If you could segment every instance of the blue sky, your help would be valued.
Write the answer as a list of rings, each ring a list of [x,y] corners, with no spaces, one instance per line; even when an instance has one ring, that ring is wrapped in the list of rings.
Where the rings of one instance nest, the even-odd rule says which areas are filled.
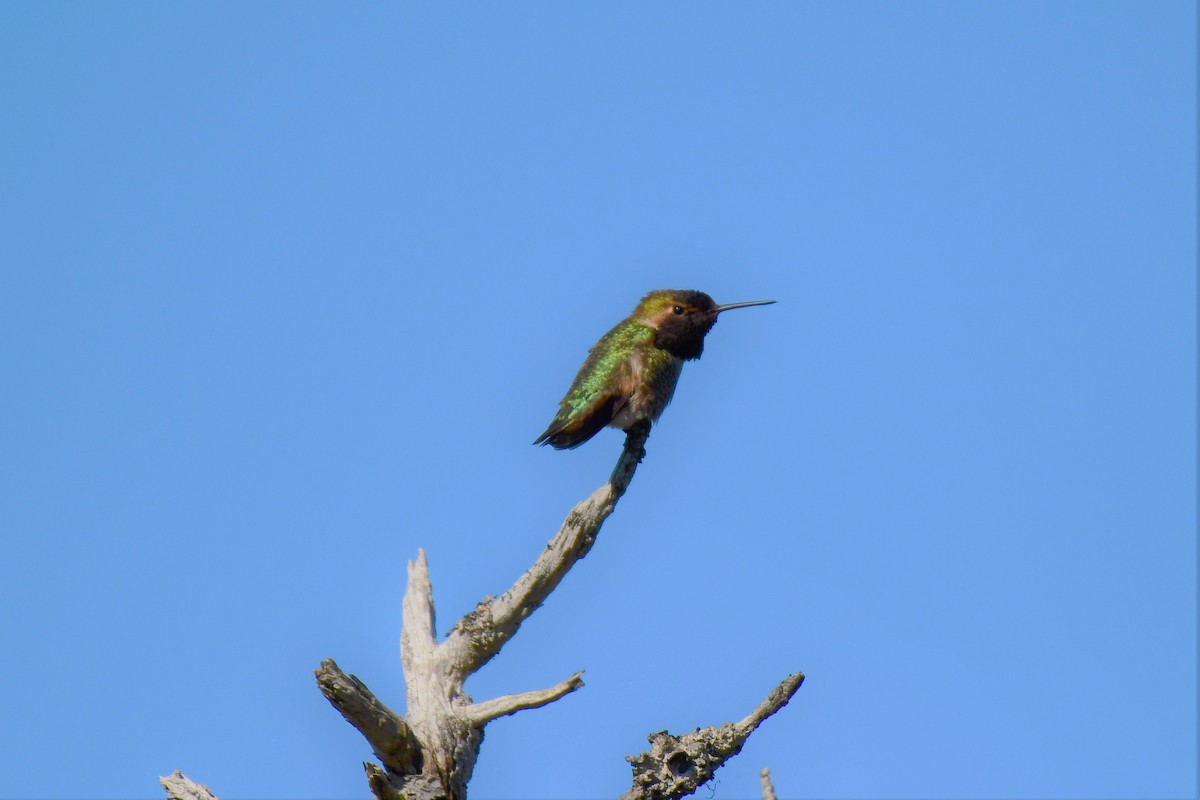
[[[504,652],[467,685],[477,699],[550,685],[584,668],[586,687],[552,706],[491,724],[472,785],[473,798],[604,798],[621,793],[647,734],[740,719],[788,672],[804,670],[808,681],[699,797],[752,798],[765,765],[785,798],[1195,797],[1196,785],[1196,10],[1190,2],[497,4],[0,4],[0,204],[0,355],[7,378],[0,437],[1,798],[156,798],[156,777],[179,767],[226,798],[361,798],[367,745],[320,697],[310,671],[328,656],[402,710],[398,644],[405,561],[428,551],[442,632],[486,594],[502,591],[533,560],[571,505],[604,481],[621,445],[614,431],[566,454],[531,446],[593,342],[652,288],[698,288],[725,302],[773,297],[779,304],[723,317],[651,438],[643,468],[594,549]]]

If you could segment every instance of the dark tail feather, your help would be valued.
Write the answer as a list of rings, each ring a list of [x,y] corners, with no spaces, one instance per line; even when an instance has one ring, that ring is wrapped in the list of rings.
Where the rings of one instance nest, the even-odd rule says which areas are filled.
[[[613,419],[617,398],[609,398],[606,402],[593,411],[590,415],[577,422],[563,417],[556,418],[544,433],[532,443],[536,445],[549,445],[559,450],[576,448],[590,439]]]

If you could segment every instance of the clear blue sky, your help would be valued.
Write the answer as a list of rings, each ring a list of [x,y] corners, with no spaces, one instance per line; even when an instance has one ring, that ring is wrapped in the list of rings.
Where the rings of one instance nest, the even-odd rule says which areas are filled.
[[[311,670],[331,656],[400,710],[399,615],[406,560],[428,550],[442,631],[486,594],[501,591],[533,560],[571,505],[604,481],[621,445],[614,431],[571,453],[531,447],[591,344],[652,288],[699,288],[723,302],[773,297],[780,303],[723,318],[650,440],[648,460],[594,550],[507,649],[467,685],[477,699],[547,686],[584,667],[586,687],[563,701],[489,726],[472,789],[479,800],[614,797],[648,734],[740,719],[789,671],[809,679],[718,778],[716,800],[752,797],[767,765],[783,798],[1192,798],[1196,787],[1196,10],[1191,2],[1066,2],[682,4],[3,3],[0,7],[1,264],[0,589],[0,798],[157,798],[156,777],[179,767],[226,798],[361,798],[366,745],[317,692]]]

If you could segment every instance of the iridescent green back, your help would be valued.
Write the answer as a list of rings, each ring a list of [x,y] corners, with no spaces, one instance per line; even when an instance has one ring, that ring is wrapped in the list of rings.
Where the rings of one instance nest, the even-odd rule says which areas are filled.
[[[557,448],[572,448],[584,442],[609,423],[629,400],[641,382],[659,383],[655,378],[661,371],[674,369],[672,355],[653,346],[655,331],[641,322],[627,318],[611,330],[592,348],[587,359],[561,402],[558,413],[549,427],[534,443],[550,444]]]
[[[586,413],[587,409],[639,379],[633,372],[634,353],[640,352],[647,368],[651,368],[651,361],[659,360],[654,353],[669,359],[669,355],[653,348],[654,330],[640,323],[626,319],[611,330],[592,348],[586,361],[579,371],[561,404],[560,415]]]

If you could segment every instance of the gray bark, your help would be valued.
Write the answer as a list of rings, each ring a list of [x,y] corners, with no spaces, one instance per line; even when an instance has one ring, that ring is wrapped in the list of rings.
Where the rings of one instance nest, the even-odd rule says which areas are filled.
[[[169,800],[216,800],[215,796],[207,786],[195,783],[186,777],[177,769],[170,776],[160,777],[160,784],[165,791]]]
[[[762,800],[777,800],[769,768],[763,768],[760,773],[760,779],[762,795]]]
[[[633,785],[619,800],[657,800],[686,797],[713,778],[715,771],[740,751],[751,734],[766,719],[787,704],[804,680],[803,673],[796,673],[784,679],[746,718],[739,722],[704,728],[678,737],[663,731],[649,735],[651,749],[628,759],[633,767]]]

